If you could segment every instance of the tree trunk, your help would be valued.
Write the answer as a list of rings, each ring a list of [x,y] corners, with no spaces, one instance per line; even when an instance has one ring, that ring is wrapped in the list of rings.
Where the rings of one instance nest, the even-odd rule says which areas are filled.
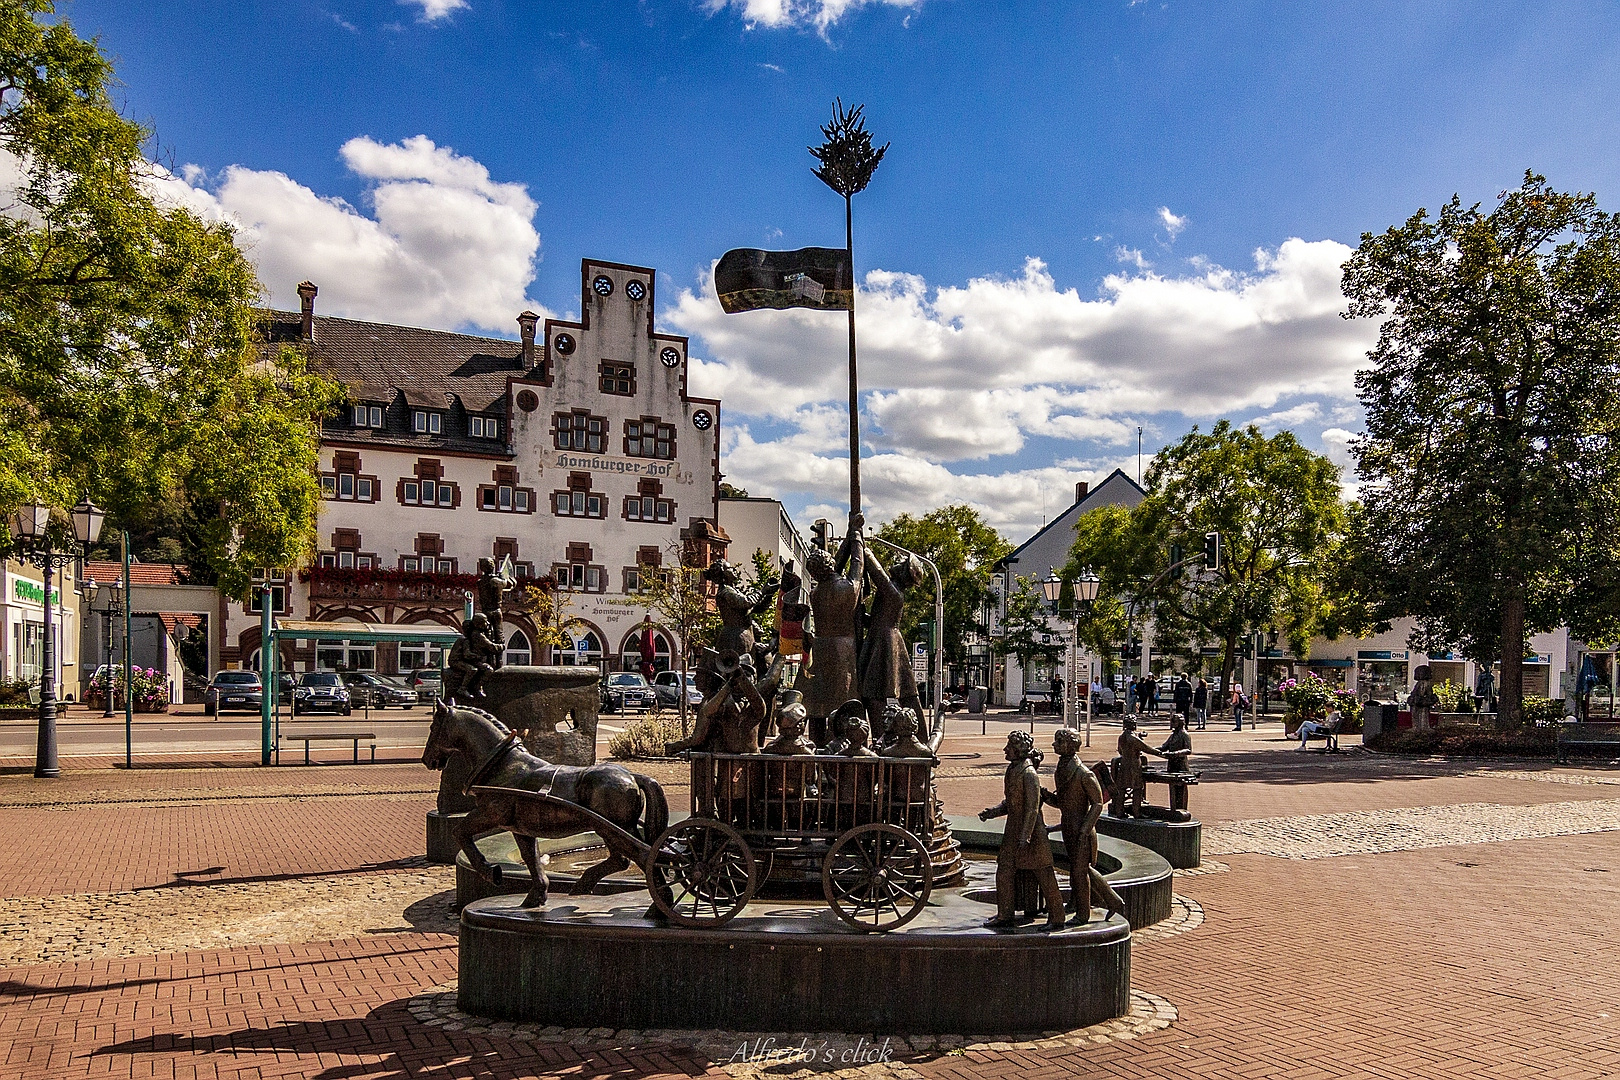
[[[1499,688],[1499,718],[1504,725],[1517,725],[1523,721],[1523,660],[1525,653],[1525,598],[1523,584],[1512,583],[1503,602],[1501,617],[1501,674]]]

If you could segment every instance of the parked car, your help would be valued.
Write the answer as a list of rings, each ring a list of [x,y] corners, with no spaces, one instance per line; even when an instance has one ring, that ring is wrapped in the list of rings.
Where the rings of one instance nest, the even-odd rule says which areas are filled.
[[[629,710],[651,709],[657,704],[657,695],[642,675],[636,672],[617,672],[608,675],[604,681],[601,693],[601,711],[605,713],[616,713]]]
[[[393,706],[411,708],[419,701],[415,690],[394,679],[371,672],[353,672],[342,675],[345,686],[349,689],[352,704],[379,709],[384,709]]]
[[[656,675],[653,684],[653,688],[658,701],[664,705],[678,708],[680,700],[679,691],[681,680],[681,673],[677,671],[663,671]],[[703,700],[702,695],[695,686],[695,674],[689,671],[685,676],[686,696],[689,706],[701,706]]]
[[[335,672],[306,672],[300,678],[292,700],[292,712],[294,716],[320,711],[350,716],[352,709],[350,693],[345,687],[341,676]]]
[[[225,670],[217,673],[204,689],[204,714],[215,715],[227,711],[243,711],[260,712],[263,700],[263,687],[258,673],[245,670]]]
[[[419,668],[413,670],[407,678],[407,684],[416,694],[418,703],[430,703],[443,694],[442,671],[438,668]]]

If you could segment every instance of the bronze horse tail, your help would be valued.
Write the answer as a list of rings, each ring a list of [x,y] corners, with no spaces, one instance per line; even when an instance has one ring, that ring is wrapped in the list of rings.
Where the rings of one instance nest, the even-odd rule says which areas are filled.
[[[637,773],[633,775],[644,796],[645,802],[641,828],[644,842],[651,846],[667,827],[669,822],[669,810],[666,797],[660,784],[648,776]]]

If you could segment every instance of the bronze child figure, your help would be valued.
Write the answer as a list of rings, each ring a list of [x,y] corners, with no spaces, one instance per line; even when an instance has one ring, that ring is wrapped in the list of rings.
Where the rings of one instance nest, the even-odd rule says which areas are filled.
[[[1038,759],[1031,735],[1023,730],[1009,733],[1004,753],[1008,763],[1004,778],[1005,796],[1004,802],[979,812],[980,820],[1003,816],[1008,818],[997,860],[997,916],[984,924],[995,929],[1015,925],[1016,875],[1019,870],[1030,870],[1036,873],[1048,910],[1047,930],[1061,930],[1065,924],[1064,901],[1055,873],[1053,857],[1041,811],[1042,801],[1036,766]]]
[[[1060,728],[1054,733],[1054,750],[1059,755],[1055,773],[1055,792],[1042,792],[1043,801],[1061,812],[1061,824],[1052,828],[1060,829],[1069,861],[1071,923],[1078,925],[1090,922],[1093,895],[1099,898],[1110,912],[1123,913],[1123,902],[1096,868],[1098,844],[1096,827],[1104,808],[1103,790],[1097,776],[1077,757],[1081,740],[1074,729]]]

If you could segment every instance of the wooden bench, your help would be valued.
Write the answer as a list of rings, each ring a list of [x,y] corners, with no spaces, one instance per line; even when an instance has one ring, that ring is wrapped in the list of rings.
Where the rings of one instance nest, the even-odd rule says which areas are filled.
[[[1607,723],[1560,723],[1558,730],[1556,762],[1566,764],[1569,747],[1602,747],[1615,752],[1615,756],[1620,756],[1620,723],[1611,722]]]
[[[359,742],[363,740],[372,740],[370,745],[371,761],[375,762],[376,745],[374,733],[310,733],[288,734],[284,737],[290,741],[303,741],[305,748],[305,765],[311,764],[310,744],[316,741],[329,742],[352,741],[354,763],[359,764],[358,751]]]

